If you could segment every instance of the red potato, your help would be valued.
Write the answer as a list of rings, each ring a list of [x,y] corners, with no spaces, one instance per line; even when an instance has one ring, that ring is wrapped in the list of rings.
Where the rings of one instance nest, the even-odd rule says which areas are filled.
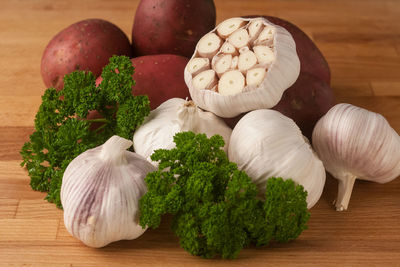
[[[201,37],[210,31],[215,27],[216,17],[216,12],[214,2],[210,0],[141,0],[136,11],[132,32],[132,40],[135,54],[138,56],[154,54],[176,54],[191,58],[197,43]]]
[[[132,94],[137,95],[148,95],[151,109],[155,109],[163,102],[171,98],[186,98],[190,99],[189,91],[184,80],[184,69],[189,60],[188,58],[176,55],[168,54],[162,54],[160,55],[150,55],[133,58],[131,60],[135,70],[133,77],[136,82],[135,86],[132,87]],[[102,79],[99,76],[96,81],[96,85],[100,84]]]
[[[288,117],[292,118],[300,128],[305,136],[311,140],[312,132],[315,125],[321,117],[327,113],[331,107],[333,107],[336,103],[335,97],[332,88],[324,81],[309,73],[300,73],[300,74],[297,80],[289,89],[285,91],[280,102],[275,106],[272,109],[276,110]]]
[[[63,76],[76,70],[89,70],[96,76],[100,75],[103,67],[109,62],[109,58],[114,55],[121,55],[132,56],[132,48],[128,38],[124,32],[113,24],[107,21],[99,19],[87,19],[73,24],[59,32],[48,44],[43,54],[41,62],[41,72],[44,83],[48,87],[63,88]]]

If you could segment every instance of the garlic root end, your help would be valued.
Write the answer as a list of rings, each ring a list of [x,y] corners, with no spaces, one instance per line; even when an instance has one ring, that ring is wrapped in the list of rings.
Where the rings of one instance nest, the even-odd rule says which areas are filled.
[[[342,179],[338,181],[338,195],[336,201],[334,201],[335,206],[337,211],[342,211],[347,210],[351,195],[356,178],[355,176],[347,176]]]

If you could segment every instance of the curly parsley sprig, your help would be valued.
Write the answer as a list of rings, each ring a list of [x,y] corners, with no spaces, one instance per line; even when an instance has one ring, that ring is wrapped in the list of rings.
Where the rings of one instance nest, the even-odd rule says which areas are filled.
[[[64,88],[58,92],[55,88],[48,88],[44,93],[41,104],[35,118],[35,131],[30,137],[30,141],[24,144],[20,153],[23,159],[21,165],[26,167],[31,178],[31,187],[35,190],[47,192],[46,199],[61,208],[60,191],[63,173],[70,162],[77,156],[88,149],[101,145],[113,135],[117,135],[131,140],[134,131],[143,121],[150,111],[149,100],[147,96],[132,96],[132,87],[135,83],[132,77],[134,69],[129,58],[124,56],[112,56],[108,65],[103,68],[101,84],[96,88],[94,75],[90,72],[76,71],[64,77]],[[87,119],[89,112],[96,110],[102,118],[96,119]],[[93,131],[91,126],[94,122],[103,124]]]
[[[160,224],[162,215],[168,213],[173,215],[172,229],[179,238],[181,246],[192,254],[208,258],[219,255],[224,258],[235,258],[243,247],[253,242],[257,245],[265,245],[271,241],[284,242],[297,238],[306,227],[309,216],[306,200],[307,193],[301,185],[296,185],[291,179],[271,178],[267,180],[265,201],[257,198],[258,191],[256,186],[245,172],[238,170],[237,165],[229,161],[223,149],[224,142],[221,136],[215,135],[208,139],[205,134],[195,134],[191,132],[185,132],[174,135],[175,148],[170,150],[161,149],[154,152],[150,159],[159,162],[159,170],[149,173],[145,179],[149,191],[140,199],[140,225],[144,227],[157,228]]]

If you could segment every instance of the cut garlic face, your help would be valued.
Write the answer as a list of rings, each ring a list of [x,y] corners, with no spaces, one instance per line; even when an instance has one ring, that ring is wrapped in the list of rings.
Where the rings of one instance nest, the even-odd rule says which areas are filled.
[[[250,22],[249,23],[248,29],[250,40],[252,41],[259,36],[264,27],[263,19],[262,18],[258,18],[256,19],[255,19]]]
[[[246,83],[250,86],[256,86],[260,84],[264,79],[266,74],[266,72],[264,68],[255,68],[248,71],[247,70],[246,77]]]
[[[347,210],[355,179],[359,179],[382,183],[388,182],[400,176],[400,137],[390,126],[385,118],[379,114],[348,104],[338,104],[333,107],[319,120],[314,129],[312,139],[314,148],[323,162],[325,167],[330,174],[339,180],[338,189],[338,194],[335,204],[337,211]]]
[[[236,94],[241,92],[245,83],[245,79],[243,75],[240,71],[236,70],[232,70],[225,73],[224,73],[219,81],[218,86],[220,88],[219,93],[222,95],[229,95]]]
[[[253,181],[258,187],[260,196],[264,196],[266,183],[267,179],[271,177],[281,177],[285,179],[290,179],[303,186],[308,193],[307,200],[308,208],[314,206],[321,196],[325,182],[325,170],[323,164],[318,158],[294,121],[278,112],[273,110],[262,109],[260,110],[252,111],[243,116],[234,128],[232,133],[228,150],[228,156],[230,161],[237,163],[239,169],[244,171],[251,177]]]
[[[273,43],[274,36],[276,33],[275,27],[267,26],[263,28],[263,29],[259,35],[256,39],[254,43],[254,44],[259,45],[269,45]]]
[[[239,18],[232,18],[224,21],[217,26],[216,31],[220,37],[225,39],[228,37],[235,31],[247,23],[243,19]]]
[[[227,42],[231,43],[232,45],[238,49],[239,49],[248,45],[249,41],[249,37],[248,33],[246,29],[238,29],[228,37]]]
[[[212,89],[215,85],[217,83],[217,79],[216,74],[214,70],[207,70],[202,72],[201,72],[194,77],[193,82],[194,85],[199,88],[206,89]]]
[[[227,42],[226,42],[221,46],[220,51],[221,51],[223,55],[229,54],[233,55],[237,55],[238,53],[238,52],[235,47],[231,44]]]
[[[135,239],[146,231],[139,224],[139,200],[147,190],[144,179],[148,173],[156,170],[154,166],[140,155],[126,150],[132,146],[132,141],[114,135],[103,145],[86,151],[78,156],[69,164],[64,173],[61,189],[61,200],[64,211],[64,224],[69,233],[91,247],[102,247],[114,241]]]
[[[222,41],[215,33],[209,33],[201,38],[199,41],[197,46],[197,50],[199,54],[199,56],[206,58],[211,58],[217,53],[219,48],[220,48]]]
[[[196,106],[193,102],[178,98],[173,98],[164,102],[156,109],[151,111],[149,116],[145,120],[143,124],[135,131],[133,138],[134,148],[135,152],[151,161],[150,157],[156,149],[171,149],[175,147],[173,137],[177,132],[191,131],[198,133],[204,133],[209,137],[218,134],[222,136],[225,142],[224,150],[227,151],[232,130],[225,123],[222,119],[209,112],[203,111]],[[158,162],[152,162],[154,166],[158,166]]]
[[[207,58],[193,58],[190,62],[190,63],[187,67],[188,71],[190,72],[193,77],[197,75],[199,73],[206,70],[210,69],[210,60]]]
[[[223,74],[229,70],[232,64],[232,55],[230,54],[226,54],[219,57],[220,58],[215,58],[215,63],[213,67],[213,68],[217,74],[219,76]]]
[[[267,66],[271,65],[274,61],[275,60],[275,56],[274,52],[270,47],[266,46],[256,46],[252,49],[254,49],[254,53],[256,57],[259,64],[262,65]]]
[[[201,38],[196,47],[194,54],[185,69],[184,77],[192,98],[196,105],[221,117],[230,118],[251,110],[270,108],[276,105],[280,100],[284,91],[296,81],[300,71],[300,64],[293,38],[287,30],[271,23],[266,18],[231,18],[221,23],[212,31]],[[198,82],[197,76],[212,69],[217,75],[214,81],[214,75],[211,81],[212,87]],[[193,67],[200,58],[208,59],[212,63],[199,72],[193,73]],[[252,74],[256,73],[257,79],[249,79],[248,71]],[[261,67],[265,71],[260,71]],[[233,77],[234,73],[238,77]]]
[[[247,73],[247,71],[254,67],[257,63],[257,58],[253,51],[248,50],[250,51],[248,51],[241,53],[238,59],[238,69],[243,73]],[[244,89],[244,86],[243,87]]]

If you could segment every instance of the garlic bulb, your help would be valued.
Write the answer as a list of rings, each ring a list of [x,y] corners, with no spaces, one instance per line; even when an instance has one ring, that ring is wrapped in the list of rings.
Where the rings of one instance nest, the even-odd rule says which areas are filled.
[[[400,175],[400,137],[390,126],[385,118],[379,114],[348,104],[338,104],[333,107],[319,120],[314,129],[312,138],[314,147],[317,153],[323,162],[325,167],[330,174],[339,180],[338,189],[338,194],[335,204],[337,211],[347,210],[355,179],[359,179],[383,183],[389,182]]]
[[[270,108],[276,105],[280,100],[284,91],[296,81],[300,71],[300,62],[296,50],[296,45],[293,38],[287,30],[270,22],[264,18],[233,18],[223,21],[212,31],[201,38],[198,43],[191,59],[186,66],[184,73],[185,82],[189,88],[190,94],[195,103],[201,108],[212,112],[221,117],[230,118],[251,110]]]
[[[232,129],[227,126],[223,120],[212,113],[203,111],[196,106],[193,102],[178,98],[173,98],[164,102],[157,108],[151,111],[149,116],[145,120],[143,124],[135,131],[133,138],[134,148],[135,152],[141,155],[151,161],[150,157],[156,149],[171,149],[175,147],[173,140],[174,135],[179,132],[190,131],[197,133],[204,133],[209,137],[218,134],[222,136],[225,142],[224,150],[227,150]],[[155,162],[151,162],[156,166],[159,165]]]
[[[239,169],[245,171],[252,179],[259,189],[259,193],[264,197],[267,178],[273,177],[281,177],[285,179],[290,179],[303,186],[308,193],[307,200],[308,208],[313,207],[319,199],[322,193],[325,182],[325,170],[323,165],[311,148],[306,138],[302,135],[300,130],[293,120],[276,111],[264,109],[250,112],[241,118],[233,130],[230,142],[228,156],[230,160],[238,164]]]
[[[140,236],[145,230],[138,224],[139,199],[147,190],[144,179],[147,173],[155,170],[154,166],[140,156],[132,152],[126,151],[132,144],[132,142],[118,136],[113,136],[103,145],[86,151],[78,156],[69,164],[64,173],[61,189],[61,200],[64,211],[64,224],[70,234],[79,239],[89,247],[102,247],[112,242],[125,239],[134,239]]]

